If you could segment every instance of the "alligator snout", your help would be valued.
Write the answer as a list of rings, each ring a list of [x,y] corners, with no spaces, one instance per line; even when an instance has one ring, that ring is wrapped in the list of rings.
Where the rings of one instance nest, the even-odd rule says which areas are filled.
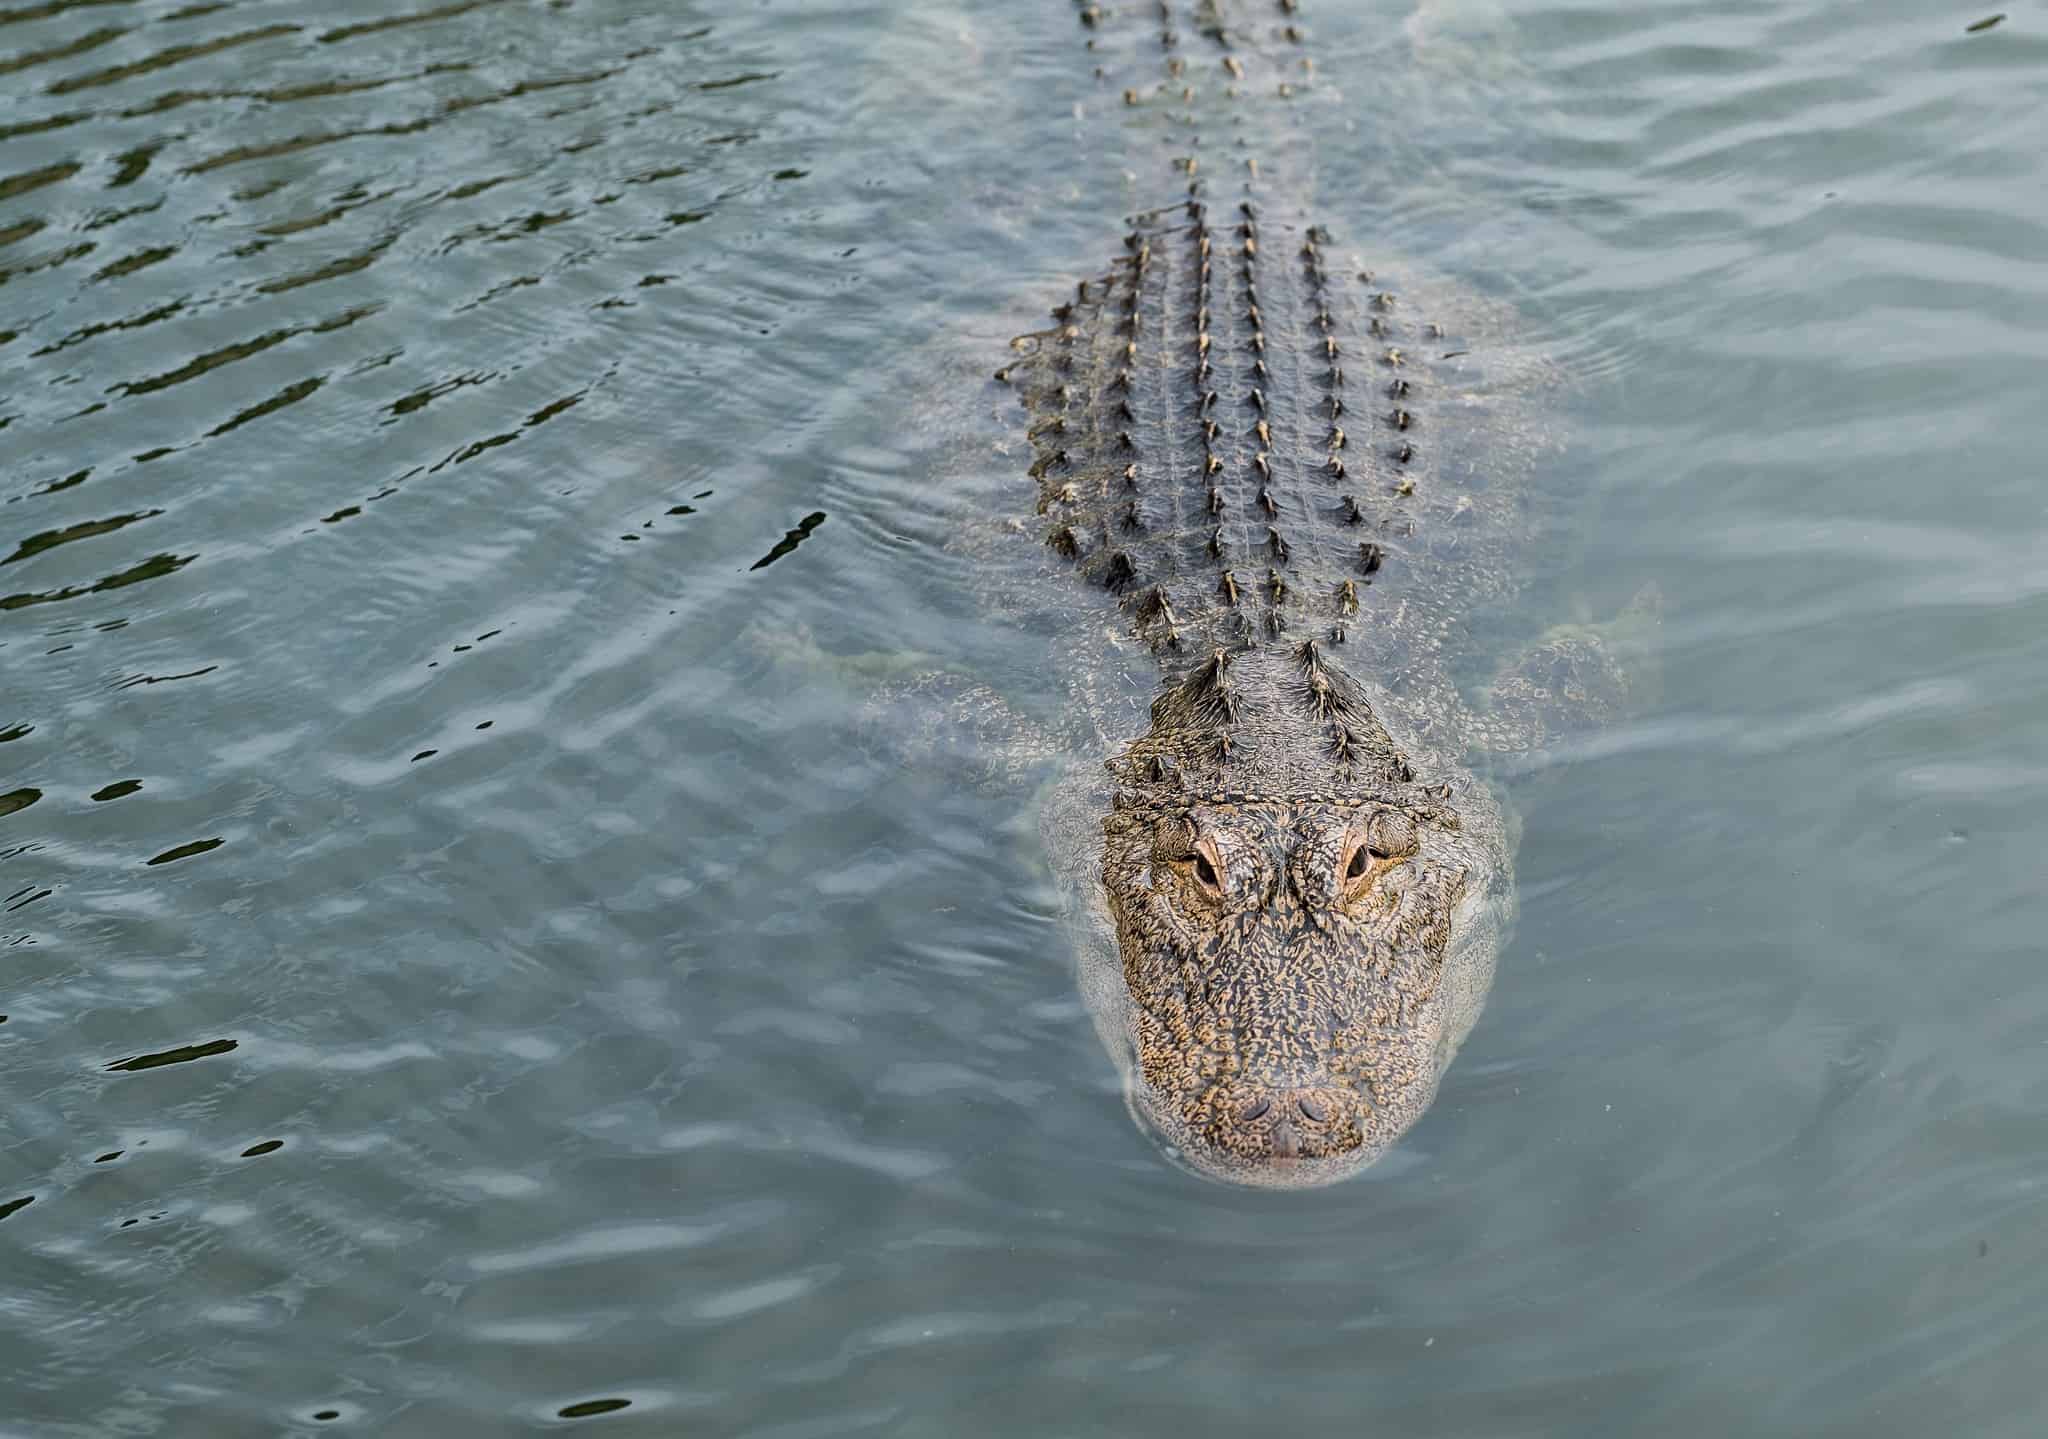
[[[1355,1149],[1363,1142],[1363,1102],[1353,1091],[1328,1083],[1303,1086],[1236,1085],[1212,1111],[1214,1118],[1207,1140],[1218,1148],[1246,1158],[1286,1161],[1339,1155]]]

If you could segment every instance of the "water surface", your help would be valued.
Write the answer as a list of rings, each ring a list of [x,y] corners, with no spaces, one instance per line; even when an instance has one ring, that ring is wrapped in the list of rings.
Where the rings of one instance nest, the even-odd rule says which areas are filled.
[[[1663,689],[1652,709],[1521,785],[1523,917],[1487,1011],[1426,1121],[1361,1180],[1306,1195],[1236,1192],[1183,1175],[1133,1129],[1071,980],[1022,785],[962,786],[903,764],[857,722],[861,671],[821,656],[936,655],[1028,697],[1041,651],[977,615],[974,569],[944,544],[966,476],[999,490],[1010,401],[985,381],[1007,338],[1115,252],[1122,214],[1161,198],[1119,159],[1120,106],[1095,90],[1069,5],[390,1],[350,6],[13,0],[0,14],[0,1241],[0,1433],[492,1435],[589,1424],[617,1434],[1225,1435],[1310,1426],[1443,1435],[2034,1433],[2038,1411],[2048,1031],[2039,856],[2048,848],[2048,520],[2044,520],[2048,19],[1865,4],[1309,3],[1324,204],[1347,252],[1412,256],[1515,308],[1565,373],[1523,628],[1664,595]]]

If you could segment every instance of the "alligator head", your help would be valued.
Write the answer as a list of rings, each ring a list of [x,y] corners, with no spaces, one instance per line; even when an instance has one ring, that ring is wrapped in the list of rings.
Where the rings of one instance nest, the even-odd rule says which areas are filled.
[[[1286,668],[1253,664],[1227,705],[1233,758],[1221,758],[1199,696],[1221,686],[1222,659],[1162,695],[1151,732],[1111,767],[1126,779],[1105,825],[1102,875],[1122,967],[1132,1106],[1195,1169],[1241,1183],[1294,1186],[1328,1183],[1368,1165],[1421,1115],[1485,991],[1508,892],[1496,814],[1476,786],[1462,808],[1438,777],[1418,778],[1372,717],[1359,688],[1305,647]],[[1339,695],[1303,703],[1302,669],[1313,666],[1310,676]],[[1331,716],[1337,712],[1348,742],[1331,741]]]

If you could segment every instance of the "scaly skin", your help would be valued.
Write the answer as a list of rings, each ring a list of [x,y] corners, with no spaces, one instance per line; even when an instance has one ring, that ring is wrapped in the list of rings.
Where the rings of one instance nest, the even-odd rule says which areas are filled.
[[[1508,860],[1497,814],[1483,790],[1463,775],[1417,774],[1376,718],[1368,693],[1310,640],[1214,654],[1160,694],[1150,730],[1113,762],[1114,806],[1102,825],[1101,878],[1121,958],[1136,1110],[1197,1168],[1244,1183],[1302,1185],[1342,1178],[1380,1155],[1426,1109],[1453,1050],[1476,1014],[1510,902]]]
[[[1456,340],[1410,317],[1383,284],[1338,263],[1308,209],[1305,176],[1277,177],[1308,148],[1279,138],[1280,166],[1243,154],[1244,194],[1219,201],[1197,175],[1203,113],[1244,128],[1245,93],[1288,96],[1305,71],[1293,0],[1263,18],[1238,16],[1218,0],[1181,7],[1164,4],[1165,85],[1122,90],[1127,106],[1165,105],[1188,199],[1140,219],[1110,273],[1085,283],[1002,373],[1028,407],[1043,538],[1050,551],[1114,601],[1130,639],[1158,661],[1150,727],[1107,762],[1107,782],[1077,776],[1048,807],[1052,860],[1073,894],[1084,991],[1127,1080],[1133,1109],[1191,1167],[1234,1182],[1278,1186],[1325,1184],[1368,1165],[1418,1119],[1480,1007],[1514,906],[1509,842],[1499,806],[1461,762],[1468,747],[1520,743],[1466,710],[1446,663],[1474,608],[1510,593],[1503,547],[1521,528],[1512,457],[1457,468],[1430,444],[1431,423],[1455,427]],[[1123,15],[1090,6],[1083,13],[1098,62],[1131,50]],[[1267,115],[1259,132],[1281,138],[1292,123]]]

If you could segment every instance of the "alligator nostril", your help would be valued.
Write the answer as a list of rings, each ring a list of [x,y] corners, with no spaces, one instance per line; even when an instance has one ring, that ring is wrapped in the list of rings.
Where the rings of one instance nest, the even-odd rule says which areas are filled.
[[[1297,1102],[1297,1106],[1304,1117],[1312,1122],[1319,1123],[1327,1122],[1329,1115],[1327,1107],[1319,1100],[1313,1097],[1302,1097]]]
[[[1256,1120],[1264,1116],[1272,1108],[1270,1099],[1262,1097],[1242,1105],[1238,1112],[1239,1119],[1247,1122]]]

